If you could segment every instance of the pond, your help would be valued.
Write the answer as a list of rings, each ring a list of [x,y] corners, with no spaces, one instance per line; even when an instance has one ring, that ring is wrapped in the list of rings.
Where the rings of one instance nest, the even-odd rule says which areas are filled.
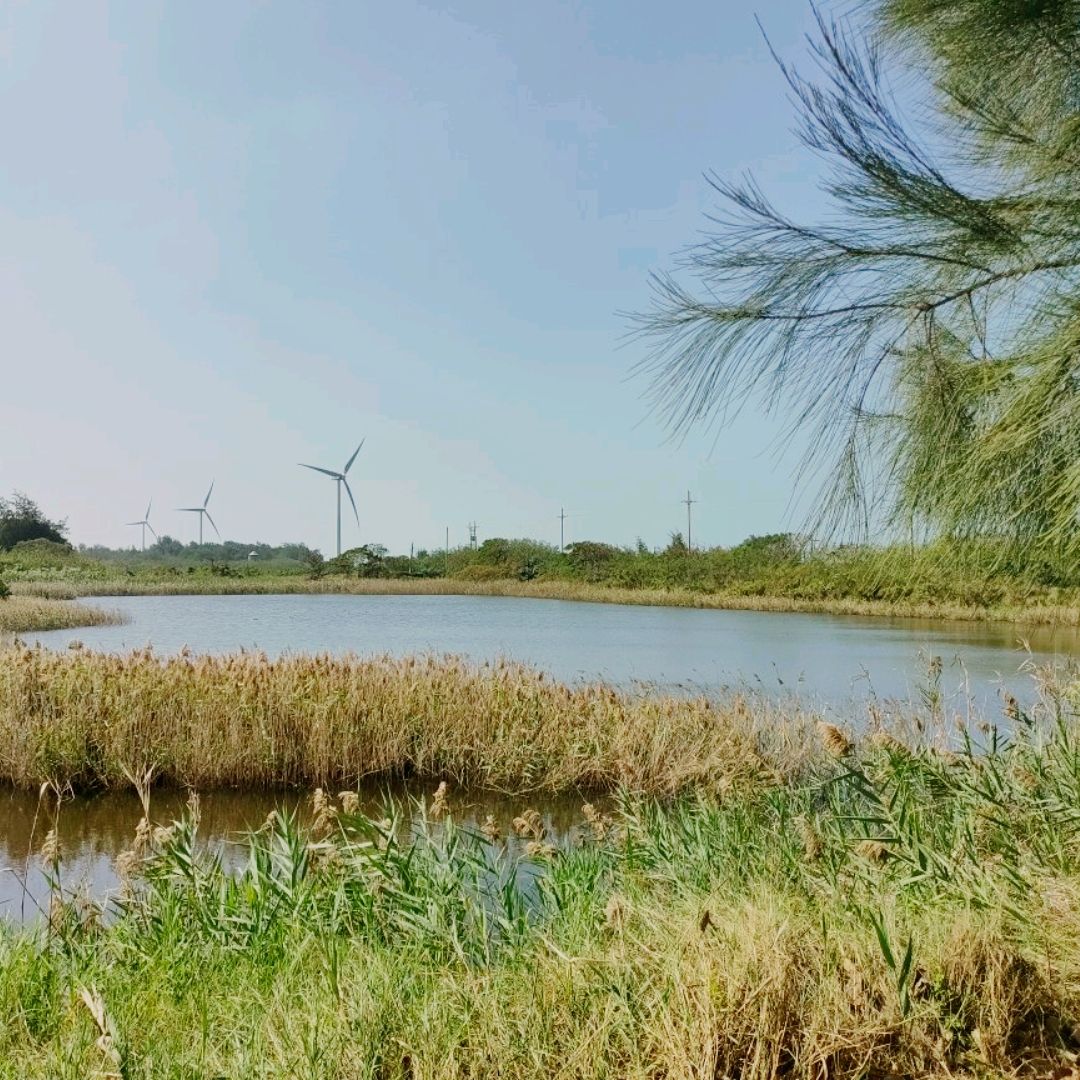
[[[74,639],[98,650],[115,651],[150,645],[160,652],[175,652],[186,645],[198,653],[257,648],[266,652],[453,653],[481,660],[504,656],[523,661],[566,681],[602,679],[619,685],[642,684],[663,690],[716,692],[733,686],[791,694],[841,710],[870,698],[914,699],[926,682],[929,657],[940,656],[944,665],[943,690],[955,701],[969,697],[984,708],[996,708],[996,695],[1005,688],[1023,698],[1030,693],[1031,677],[1021,670],[1027,660],[1042,664],[1080,653],[1080,635],[1072,628],[1028,628],[1007,624],[635,606],[516,598],[450,596],[244,595],[238,596],[156,596],[101,598],[94,602],[122,612],[131,620],[125,625],[25,635],[26,639],[61,649]]]
[[[243,595],[102,598],[94,602],[121,611],[130,620],[124,625],[26,635],[28,641],[59,649],[78,639],[93,650],[118,651],[151,645],[158,652],[260,650],[272,655],[288,652],[454,653],[480,661],[504,656],[528,663],[566,681],[598,679],[647,691],[721,693],[731,688],[778,695],[794,694],[839,717],[861,716],[870,697],[917,700],[933,656],[943,660],[942,688],[952,708],[963,710],[969,703],[1000,716],[1000,696],[1006,689],[1023,699],[1034,693],[1029,667],[1080,654],[1080,635],[1073,629],[1025,628],[1003,624],[612,605],[515,598],[445,596]],[[114,858],[129,845],[142,810],[131,792],[63,802],[58,820],[65,891],[82,890],[100,900],[117,889]],[[35,794],[0,789],[0,918],[34,921],[48,905],[48,885],[36,858],[54,814]],[[308,814],[308,794],[295,792],[212,792],[202,794],[202,840],[227,861],[242,858],[241,834],[260,825],[272,808],[286,806]],[[477,825],[490,813],[505,827],[525,804],[489,795],[472,794],[458,801],[462,822]],[[582,824],[580,795],[537,802],[556,841]],[[408,803],[425,792],[382,784],[361,791],[364,810],[375,814],[388,792]],[[185,793],[164,792],[153,795],[152,818],[165,823],[181,813]]]

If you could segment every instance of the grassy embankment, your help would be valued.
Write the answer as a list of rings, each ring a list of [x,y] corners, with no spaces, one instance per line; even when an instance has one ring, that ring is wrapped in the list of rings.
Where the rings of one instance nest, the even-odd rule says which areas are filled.
[[[412,839],[355,812],[351,795],[320,799],[310,832],[278,817],[263,826],[239,877],[225,872],[194,847],[198,805],[179,825],[141,828],[119,863],[129,885],[105,929],[85,902],[54,903],[48,928],[0,933],[0,1076],[484,1078],[609,1077],[649,1078],[923,1076],[1072,1076],[1080,1034],[1080,748],[1073,713],[1057,698],[1044,727],[1013,711],[1014,740],[981,733],[952,753],[881,734],[854,747],[840,730],[824,727],[815,750],[803,740],[762,742],[746,714],[716,715],[708,727],[734,729],[726,744],[683,743],[709,766],[692,777],[696,788],[664,803],[625,793],[611,820],[586,807],[575,839],[556,851],[526,801],[516,822],[490,821],[475,836],[451,825],[456,789],[437,793]],[[508,755],[523,737],[516,768],[550,769],[545,684],[505,673],[485,676],[489,694],[515,699],[520,730],[500,732],[451,710],[450,741],[467,736],[445,763],[473,759],[484,742]],[[74,675],[89,666],[124,685],[148,676],[96,659],[73,657],[69,674],[37,671],[24,655],[28,686],[75,688]],[[458,687],[461,672],[380,664],[371,669],[409,699],[415,684]],[[149,706],[171,701],[173,684],[153,676],[130,732],[131,750],[153,746],[159,723]],[[561,726],[561,749],[594,756],[590,698],[553,697],[562,711],[585,706],[585,723]],[[250,734],[262,699],[239,667],[228,674],[240,729]],[[658,749],[648,725],[631,725],[610,753],[649,763]],[[50,697],[33,727],[39,740],[54,716],[53,744],[87,736]],[[62,882],[66,866],[50,835],[41,854],[48,874]],[[311,730],[303,724],[278,735],[305,741]],[[193,662],[210,684],[223,673]],[[680,702],[669,707],[692,717],[699,706]],[[365,699],[385,708],[386,690]],[[653,718],[677,728],[678,715]]]
[[[1050,591],[1017,593],[983,603],[941,599],[872,599],[855,596],[810,597],[730,592],[702,592],[679,588],[631,588],[558,579],[523,581],[512,579],[473,580],[452,578],[367,579],[332,575],[315,580],[299,575],[251,575],[233,578],[199,577],[176,581],[132,577],[99,579],[83,585],[43,581],[12,584],[15,595],[72,599],[82,596],[193,595],[249,595],[337,594],[352,595],[444,595],[512,597],[630,605],[684,607],[703,609],[810,613],[972,621],[997,621],[1031,625],[1080,626],[1080,589],[1055,589]]]
[[[984,546],[905,548],[844,548],[808,553],[783,537],[752,540],[731,549],[652,552],[581,543],[566,553],[528,541],[490,541],[476,550],[459,549],[444,557],[423,553],[423,558],[348,556],[307,572],[300,564],[271,568],[225,563],[162,564],[149,556],[134,556],[125,569],[114,560],[101,562],[61,548],[15,549],[0,558],[0,571],[17,595],[66,599],[93,595],[294,593],[437,594],[528,597],[632,604],[1001,621],[1035,624],[1080,625],[1080,585],[1073,562],[1063,558],[1060,565],[1033,565]]]
[[[202,576],[176,581],[133,577],[100,579],[82,585],[44,581],[12,584],[15,595],[56,599],[99,596],[178,595],[437,595],[511,597],[648,606],[690,607],[704,609],[820,613],[965,620],[994,620],[1041,624],[1080,625],[1080,591],[1056,594],[1058,600],[1016,598],[989,606],[942,601],[861,599],[854,597],[808,598],[783,595],[756,595],[727,592],[708,593],[679,588],[631,588],[559,579],[522,581],[510,578],[479,581],[454,578],[388,578],[368,579],[331,575],[314,580],[300,575],[251,575],[228,578]]]

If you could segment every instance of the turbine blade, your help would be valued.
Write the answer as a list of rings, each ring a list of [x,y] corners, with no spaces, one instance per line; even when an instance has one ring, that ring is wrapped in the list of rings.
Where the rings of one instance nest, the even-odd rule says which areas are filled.
[[[212,480],[210,487],[206,496],[204,500],[203,506],[204,508],[208,505],[213,489],[215,481]]]
[[[215,533],[220,538],[220,533],[209,512],[209,511],[204,509],[203,512],[210,523],[214,529]]]
[[[340,478],[341,474],[327,469],[303,463],[298,463],[302,467],[308,468],[315,471],[322,473],[336,479]]]
[[[188,507],[186,508],[176,508],[178,512],[193,512],[200,513],[204,512],[204,507]]]
[[[351,503],[356,517],[357,524],[359,527],[359,519],[358,512],[354,498],[347,480],[343,475],[342,481]]]
[[[144,522],[140,521],[130,522],[124,524],[127,526],[135,526],[144,524]]]
[[[366,436],[358,446],[346,464],[343,471],[343,475],[347,474],[364,443]]]
[[[157,539],[158,535],[147,519],[144,523],[154,536]]]
[[[145,520],[149,520],[150,511],[152,506],[152,498],[149,503],[146,511],[144,517]]]

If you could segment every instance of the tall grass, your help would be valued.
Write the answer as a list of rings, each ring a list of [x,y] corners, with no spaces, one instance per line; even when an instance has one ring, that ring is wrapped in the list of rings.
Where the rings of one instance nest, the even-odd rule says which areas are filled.
[[[92,787],[124,783],[127,774],[151,769],[166,783],[197,787],[351,782],[361,776],[421,776],[512,791],[611,788],[621,784],[640,791],[671,794],[695,785],[731,784],[771,774],[780,760],[796,762],[808,728],[804,715],[781,716],[780,708],[735,698],[721,705],[708,699],[634,695],[600,684],[567,687],[523,665],[504,662],[476,666],[458,659],[288,655],[274,660],[260,654],[158,656],[147,650],[121,655],[21,647],[0,651],[0,779],[34,787],[46,780]]]
[[[316,818],[306,831],[287,815],[275,815],[249,840],[247,864],[234,874],[197,847],[198,801],[180,821],[154,829],[142,823],[122,864],[128,885],[104,925],[91,905],[57,901],[47,928],[0,934],[0,1060],[9,1076],[150,1076],[459,1077],[705,1077],[1070,1076],[1080,1044],[1080,750],[1075,722],[1063,709],[1042,728],[1017,711],[1009,740],[990,729],[947,753],[881,735],[855,748],[843,733],[826,727],[819,751],[788,782],[739,785],[718,795],[701,789],[664,803],[624,793],[611,819],[585,806],[576,837],[559,850],[546,845],[535,813],[473,833],[454,824],[455,789],[437,791],[412,835],[356,812],[352,795],[316,795]],[[60,880],[64,857],[49,847],[46,870]]]
[[[62,599],[48,599],[22,595],[13,595],[0,601],[0,634],[13,634],[103,625],[114,625],[125,621],[119,613],[87,605],[68,602]]]

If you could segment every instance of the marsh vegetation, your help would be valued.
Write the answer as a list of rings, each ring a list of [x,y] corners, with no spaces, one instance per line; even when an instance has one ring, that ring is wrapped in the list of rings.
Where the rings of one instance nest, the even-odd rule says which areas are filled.
[[[400,805],[363,815],[352,790],[316,793],[308,825],[288,813],[272,815],[248,841],[248,858],[237,873],[198,848],[199,799],[176,821],[154,821],[152,794],[144,788],[145,816],[119,860],[126,885],[104,913],[88,901],[63,897],[64,854],[53,830],[43,837],[39,858],[57,889],[48,921],[33,929],[0,931],[0,1057],[9,1075],[408,1077],[431,1076],[819,1077],[823,1075],[1067,1075],[1078,1049],[1075,1021],[1080,1006],[1080,866],[1076,814],[1080,764],[1076,719],[1061,697],[1036,716],[1012,710],[1009,737],[988,724],[965,731],[951,751],[913,729],[911,740],[882,731],[861,741],[826,725],[780,769],[744,770],[663,801],[623,791],[607,812],[585,803],[572,836],[556,846],[526,797],[515,817],[466,828],[455,823],[459,789],[434,784],[403,835]],[[63,804],[43,795],[43,827],[62,820]]]
[[[20,647],[0,651],[0,779],[35,788],[43,782],[89,788],[128,784],[131,776],[149,773],[162,782],[187,787],[343,784],[365,777],[416,776],[508,791],[611,790],[621,784],[638,791],[667,794],[767,774],[798,759],[793,748],[802,736],[796,717],[762,703],[754,709],[741,697],[721,703],[705,697],[642,696],[598,683],[570,687],[524,665],[507,662],[476,665],[459,659],[239,654],[158,656],[147,650],[111,656],[79,648],[62,651]]]
[[[13,595],[0,599],[0,634],[16,634],[94,626],[115,625],[123,621],[123,617],[117,613],[95,606],[73,602],[69,600],[28,595]]]

